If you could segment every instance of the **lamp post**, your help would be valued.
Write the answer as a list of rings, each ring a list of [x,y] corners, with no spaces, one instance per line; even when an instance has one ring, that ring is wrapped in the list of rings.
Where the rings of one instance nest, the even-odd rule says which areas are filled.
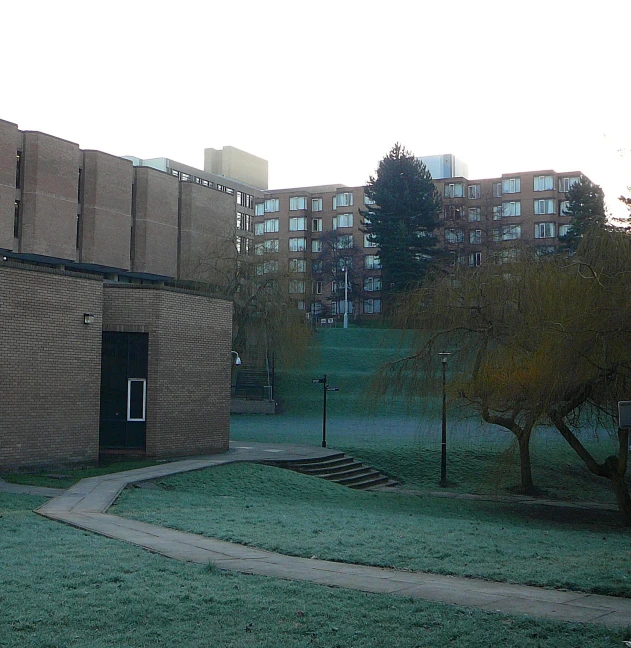
[[[328,387],[327,377],[326,373],[323,378],[312,379],[313,384],[323,384],[323,412],[322,435],[322,448],[327,448],[326,433],[327,407],[327,391],[339,391],[339,387]]]
[[[447,487],[447,447],[446,402],[446,370],[448,357],[452,354],[449,352],[439,352],[442,365],[442,426],[441,449],[441,470],[440,487]]]
[[[345,279],[344,290],[344,302],[345,306],[344,311],[344,321],[343,328],[346,329],[348,328],[348,280],[347,263],[345,259],[344,264],[344,275]]]

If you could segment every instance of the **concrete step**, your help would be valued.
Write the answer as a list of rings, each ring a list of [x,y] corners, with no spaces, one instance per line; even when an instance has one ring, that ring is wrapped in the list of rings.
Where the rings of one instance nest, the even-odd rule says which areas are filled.
[[[355,489],[365,489],[374,487],[397,486],[397,482],[382,474],[370,467],[347,456],[343,452],[335,455],[320,459],[316,458],[295,463],[286,461],[280,462],[272,462],[277,466],[312,476],[321,478]]]

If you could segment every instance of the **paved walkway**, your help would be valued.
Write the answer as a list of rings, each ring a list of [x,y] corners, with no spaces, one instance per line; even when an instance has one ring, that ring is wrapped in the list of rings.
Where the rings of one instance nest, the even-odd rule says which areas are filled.
[[[631,622],[631,599],[627,599],[446,576],[417,572],[410,572],[287,556],[114,516],[105,512],[126,485],[188,471],[239,461],[292,460],[300,461],[315,457],[325,457],[336,452],[313,447],[233,442],[229,453],[195,458],[99,477],[85,479],[40,507],[37,512],[45,517],[130,543],[171,558],[203,564],[211,563],[221,568],[251,574],[303,581],[376,593],[385,593],[511,614],[520,614],[566,622],[597,623],[612,627],[627,627]]]

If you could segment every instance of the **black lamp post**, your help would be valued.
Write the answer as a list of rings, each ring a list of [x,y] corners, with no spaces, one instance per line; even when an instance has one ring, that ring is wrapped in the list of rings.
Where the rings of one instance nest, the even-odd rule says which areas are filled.
[[[327,381],[327,375],[325,374],[323,378],[316,379],[312,379],[313,384],[323,384],[323,412],[322,435],[322,448],[327,448],[326,435],[327,407],[327,392],[332,391],[339,391],[339,387],[329,387]]]
[[[446,370],[448,357],[452,354],[449,352],[439,352],[442,365],[442,427],[441,450],[441,470],[440,487],[447,487],[447,430],[446,407]]]

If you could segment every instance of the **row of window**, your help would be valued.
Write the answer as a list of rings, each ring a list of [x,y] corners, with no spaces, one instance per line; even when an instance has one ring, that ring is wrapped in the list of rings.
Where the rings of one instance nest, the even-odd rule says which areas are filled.
[[[279,239],[269,239],[262,242],[256,243],[255,250],[257,254],[271,253],[275,253],[279,251]],[[308,246],[306,237],[292,237],[288,239],[289,247],[289,251],[303,252],[307,250]],[[335,249],[351,249],[354,245],[354,238],[352,234],[338,236],[335,240],[334,245]],[[323,249],[322,239],[313,239],[311,242],[311,253],[321,253]],[[364,248],[376,248],[377,244],[369,239],[369,234],[364,234]],[[265,232],[277,232],[277,229],[270,229]],[[277,225],[270,223],[270,227],[277,227]],[[270,219],[264,223],[266,224],[271,221],[276,219]],[[255,235],[257,232],[255,225]]]
[[[255,205],[255,213],[260,216],[266,213],[272,213],[280,211],[280,198],[271,198]],[[339,208],[354,206],[353,192],[344,192],[332,196],[332,209],[336,210]],[[307,210],[307,198],[303,196],[293,196],[289,198],[289,207],[290,211]],[[311,211],[316,212],[323,210],[323,198],[311,198]],[[371,200],[365,197],[366,204],[372,204]]]
[[[493,220],[499,220],[503,217],[521,216],[521,201],[504,201],[501,205],[497,205],[492,207]],[[556,214],[557,202],[555,199],[536,199],[533,203],[533,211],[535,215],[547,215]],[[449,220],[459,220],[463,215],[464,208],[456,205],[446,205],[444,209],[445,218]],[[467,207],[468,219],[471,222],[481,221],[482,211],[480,207]],[[559,205],[559,214],[566,215],[569,205],[569,201],[561,201]]]
[[[513,178],[504,178],[499,182],[493,183],[492,188],[494,197],[500,197],[505,194],[521,193],[521,177],[515,177]],[[550,175],[543,175],[533,177],[533,191],[547,191],[554,190],[554,176]],[[465,183],[448,183],[444,185],[444,194],[446,198],[464,198]],[[558,179],[558,188],[559,192],[567,193],[573,184],[579,181],[580,177],[564,177]],[[467,187],[467,195],[468,199],[479,199],[481,196],[481,184],[469,184]]]
[[[307,273],[307,259],[289,259],[288,264],[290,272],[303,273]],[[257,274],[265,274],[278,271],[278,260],[266,260],[264,263],[257,266]],[[364,255],[364,268],[368,270],[377,270],[381,269],[380,258],[376,255]],[[322,274],[323,264],[322,260],[312,260],[312,270],[313,274]],[[375,287],[368,287],[365,284],[365,290],[381,290],[380,278],[378,284],[370,284]],[[340,268],[344,267],[340,262]],[[352,258],[350,265],[352,268]]]
[[[289,294],[305,294],[307,283],[305,279],[291,279],[289,282]],[[377,292],[381,290],[381,277],[369,277],[364,280],[364,290],[367,292]],[[312,294],[319,295],[323,293],[323,281],[316,280],[311,283],[312,289]],[[331,293],[334,294],[344,292],[344,282],[339,282],[333,281],[331,284]],[[265,274],[267,265],[264,264],[259,272],[257,267],[258,274]]]
[[[254,224],[254,231],[255,235],[262,235],[267,232],[279,232],[279,218],[267,218],[265,221]],[[353,213],[339,214],[333,218],[333,229],[353,227]],[[308,219],[305,217],[290,217],[288,223],[289,231],[308,231]],[[311,232],[319,232],[323,231],[323,218],[312,218]]]
[[[381,299],[365,299],[362,301],[363,311],[366,314],[378,314],[382,312],[382,304]],[[345,310],[345,300],[333,300],[330,304],[331,315],[337,315],[344,314]],[[320,302],[315,302],[309,310],[314,315],[320,315],[324,309]],[[305,300],[301,300],[297,302],[298,310],[306,310]],[[349,309],[349,313],[353,314],[353,304],[350,300],[348,303]]]
[[[522,225],[506,225],[492,230],[493,241],[497,242],[501,241],[514,240],[521,238],[522,230]],[[556,238],[556,224],[553,222],[542,222],[534,225],[534,239],[552,238]],[[463,243],[465,238],[465,234],[464,230],[454,228],[445,230],[445,241],[450,244]],[[482,244],[482,230],[469,230],[469,244]],[[568,234],[570,224],[558,226],[559,236],[564,236]]]

